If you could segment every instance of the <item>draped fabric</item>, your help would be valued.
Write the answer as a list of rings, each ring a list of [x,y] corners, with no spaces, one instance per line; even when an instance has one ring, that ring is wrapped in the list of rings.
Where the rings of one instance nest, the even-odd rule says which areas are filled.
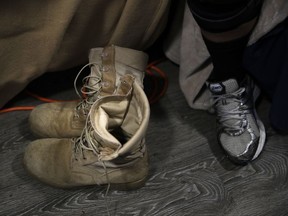
[[[164,28],[166,23],[170,0],[98,0],[87,0],[83,1],[79,0],[26,0],[24,1],[12,0],[0,2],[0,64],[1,68],[0,75],[0,108],[8,101],[23,89],[31,81],[47,71],[57,71],[67,69],[85,63],[88,59],[89,48],[98,47],[102,47],[112,43],[121,46],[142,50],[146,48],[154,42]]]

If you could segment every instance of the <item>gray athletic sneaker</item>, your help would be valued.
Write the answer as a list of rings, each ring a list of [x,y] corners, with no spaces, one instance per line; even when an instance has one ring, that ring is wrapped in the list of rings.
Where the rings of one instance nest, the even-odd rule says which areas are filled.
[[[255,83],[248,77],[239,85],[235,79],[231,79],[218,83],[209,83],[208,87],[211,92],[217,117],[217,131],[218,141],[232,161],[238,164],[244,164],[257,158],[263,149],[266,135],[264,126],[260,119],[258,118],[255,107],[255,102],[261,91],[253,84]]]

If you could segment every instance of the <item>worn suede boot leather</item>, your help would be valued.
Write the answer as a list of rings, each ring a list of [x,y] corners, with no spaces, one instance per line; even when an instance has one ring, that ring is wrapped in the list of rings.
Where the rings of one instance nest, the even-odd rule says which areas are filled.
[[[97,48],[91,49],[89,56],[89,64],[91,71],[89,75],[83,79],[84,84],[81,90],[85,97],[82,97],[80,103],[74,102],[64,102],[50,103],[39,105],[30,113],[29,121],[31,130],[36,136],[44,138],[68,138],[80,136],[85,124],[88,113],[92,104],[98,99],[108,95],[115,95],[114,85],[119,85],[121,77],[127,74],[131,74],[135,77],[135,81],[143,88],[143,84],[144,72],[147,64],[148,56],[143,52],[126,48],[111,45],[104,48]]]
[[[83,129],[80,137],[68,139],[51,138],[39,139],[29,144],[26,149],[24,156],[24,165],[29,173],[41,181],[50,185],[63,188],[91,185],[110,185],[117,189],[135,189],[144,185],[148,174],[148,159],[145,141],[145,136],[149,120],[150,110],[147,98],[142,88],[134,75],[129,73],[125,74],[118,80],[115,71],[112,66],[106,74],[111,83],[102,89],[101,97],[96,100],[91,106],[87,116],[87,120]]]

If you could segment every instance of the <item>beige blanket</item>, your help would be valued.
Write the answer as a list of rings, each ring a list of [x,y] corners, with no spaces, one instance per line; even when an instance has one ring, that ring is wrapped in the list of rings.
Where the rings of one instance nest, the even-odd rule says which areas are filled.
[[[189,9],[185,3],[185,0],[181,0],[183,6],[178,9],[177,16],[170,36],[165,45],[165,54],[173,61],[180,64],[180,74],[179,79],[181,88],[186,98],[188,103],[192,108],[199,109],[208,109],[210,106],[209,93],[205,88],[203,91],[203,87],[212,69],[212,65],[209,59],[209,54],[204,43],[198,26],[193,18]],[[262,10],[258,23],[250,39],[249,44],[253,44],[254,43],[288,16],[288,0],[264,0],[264,4]]]
[[[79,0],[27,0],[23,1],[15,0],[2,0],[0,4],[0,86],[0,108],[8,101],[23,89],[29,82],[47,71],[57,71],[73,67],[87,62],[89,48],[101,47],[111,43],[121,46],[137,49],[144,49],[154,42],[165,26],[170,0],[87,0],[83,1]]]

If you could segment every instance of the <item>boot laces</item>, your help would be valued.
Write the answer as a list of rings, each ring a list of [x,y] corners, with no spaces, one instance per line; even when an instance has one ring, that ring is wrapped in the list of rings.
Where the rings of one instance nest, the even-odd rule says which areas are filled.
[[[83,159],[86,159],[84,152],[85,150],[92,151],[99,159],[100,153],[99,144],[95,138],[93,138],[93,128],[91,124],[88,119],[90,118],[88,117],[86,124],[82,132],[80,137],[76,138],[72,138],[72,140],[74,143],[74,150],[75,158],[77,161],[79,152]]]
[[[217,119],[220,125],[227,131],[244,131],[244,127],[247,125],[244,123],[248,121],[246,121],[246,117],[245,115],[250,113],[250,108],[247,104],[247,98],[246,100],[244,96],[243,98],[243,93],[245,92],[245,88],[239,88],[238,90],[232,93],[225,94],[221,95],[212,95],[214,107],[216,108],[217,112]]]
[[[79,117],[81,110],[84,115],[88,114],[90,108],[98,96],[99,93],[102,87],[101,83],[102,81],[102,76],[101,71],[103,70],[101,65],[92,62],[85,65],[81,68],[74,81],[74,88],[77,94],[81,100],[76,107],[76,111],[75,114],[78,118]],[[86,68],[90,66],[91,67],[98,67],[93,74],[91,73],[87,76],[83,78],[82,82],[83,84],[79,93],[77,86],[77,82],[80,75],[84,70]]]
[[[97,157],[99,161],[101,161],[103,157],[111,154],[116,151],[106,146],[105,147],[100,144],[97,140],[95,136],[95,131],[90,121],[90,117],[91,109],[88,114],[84,129],[83,130],[79,138],[71,138],[74,143],[74,157],[77,161],[78,160],[79,152],[83,159],[86,159],[85,154],[85,150],[90,151],[92,151]]]
[[[108,173],[107,167],[105,163],[105,161],[101,161],[101,154],[100,145],[97,141],[93,136],[93,130],[94,130],[89,120],[88,121],[90,113],[91,112],[89,112],[85,127],[84,128],[80,137],[76,138],[72,138],[72,142],[74,143],[74,157],[76,161],[78,160],[78,156],[81,155],[81,156],[85,161],[86,159],[85,154],[85,150],[92,151],[98,158],[98,159],[101,163],[104,170],[105,175],[107,182],[107,186],[106,191],[104,197],[105,197],[105,201],[107,213],[108,216],[110,216],[109,204],[107,200],[107,198],[111,185]]]

